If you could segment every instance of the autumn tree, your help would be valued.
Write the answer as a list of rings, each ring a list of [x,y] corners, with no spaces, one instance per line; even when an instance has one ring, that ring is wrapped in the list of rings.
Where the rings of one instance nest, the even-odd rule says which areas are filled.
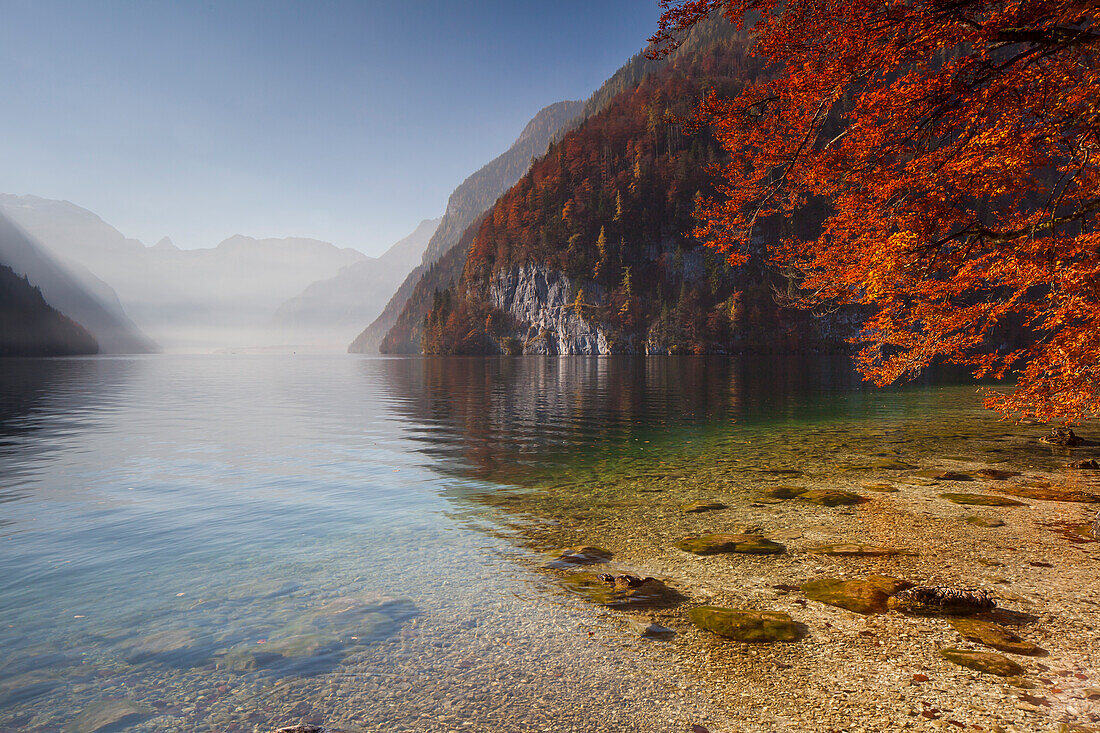
[[[665,9],[653,52],[668,52],[685,30],[715,12],[751,29],[755,53],[771,64],[774,73],[731,99],[711,98],[698,108],[695,124],[712,128],[729,158],[714,169],[721,181],[718,194],[700,202],[698,235],[738,264],[755,244],[764,244],[777,264],[798,276],[802,305],[860,304],[871,312],[859,339],[861,371],[880,385],[916,374],[938,359],[971,366],[976,375],[1018,376],[1014,393],[990,393],[986,404],[1006,414],[1073,421],[1095,416],[1100,409],[1100,95],[1100,3],[1083,0],[661,0]],[[758,242],[762,220],[798,216],[810,204],[826,210],[818,236]],[[1025,340],[998,337],[1008,328],[1028,333]]]

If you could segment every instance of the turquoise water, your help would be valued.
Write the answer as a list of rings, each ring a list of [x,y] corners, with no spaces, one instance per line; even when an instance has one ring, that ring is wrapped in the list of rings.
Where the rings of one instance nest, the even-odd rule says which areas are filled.
[[[644,730],[680,729],[698,702],[652,691],[669,683],[644,668],[664,652],[645,645],[611,658],[602,618],[578,601],[561,597],[533,567],[514,519],[466,496],[481,496],[566,463],[626,455],[736,431],[778,435],[795,423],[925,425],[947,414],[981,415],[972,389],[920,385],[884,393],[866,389],[841,361],[686,359],[398,359],[338,357],[148,357],[0,361],[0,731],[263,730],[298,722],[335,722],[347,730]]]

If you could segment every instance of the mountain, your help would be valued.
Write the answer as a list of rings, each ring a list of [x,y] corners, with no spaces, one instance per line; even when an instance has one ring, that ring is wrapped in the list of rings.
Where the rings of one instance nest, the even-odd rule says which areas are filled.
[[[98,343],[85,329],[50,306],[43,297],[40,289],[30,284],[26,277],[20,277],[9,267],[0,265],[0,357],[24,356],[29,357],[82,355],[98,353]]]
[[[707,93],[729,98],[766,73],[739,30],[718,17],[658,69],[621,76],[598,110],[557,141],[463,238],[464,248],[432,282],[430,304],[427,282],[419,290],[419,311],[402,315],[383,343],[383,351],[404,351],[417,346],[427,353],[450,354],[647,354],[840,351],[858,323],[857,314],[845,310],[823,319],[782,304],[791,283],[763,262],[763,243],[780,237],[815,230],[823,212],[808,206],[809,214],[795,221],[767,220],[758,223],[756,249],[748,263],[736,268],[691,236],[698,199],[716,194],[708,168],[726,157],[708,129],[690,135],[681,124]]]
[[[103,353],[150,353],[157,350],[157,346],[144,335],[125,314],[113,290],[105,283],[86,271],[76,272],[60,263],[33,238],[0,211],[0,262],[36,285],[49,305],[82,326],[98,343],[99,351]]]
[[[387,319],[390,308],[371,328],[386,325],[390,330],[383,335],[369,333],[372,337],[379,340],[379,349],[385,353],[420,353],[424,319],[432,307],[434,292],[453,286],[461,277],[467,250],[476,232],[466,231],[461,238],[463,242],[458,252],[449,252],[431,267],[422,267],[417,282],[404,284],[397,294],[405,296],[403,304]],[[601,113],[622,94],[634,90],[645,80],[668,66],[710,49],[734,33],[730,25],[720,18],[693,27],[680,48],[669,57],[656,60],[650,59],[643,53],[636,54],[596,90],[581,106],[577,117],[567,122],[551,139],[557,140],[592,117]]]
[[[544,108],[533,117],[509,149],[470,176],[452,192],[442,221],[425,249],[421,264],[404,279],[378,318],[359,335],[347,350],[352,353],[371,353],[376,351],[384,336],[394,325],[418,283],[433,265],[456,245],[469,225],[489,207],[524,174],[532,160],[545,152],[550,141],[575,120],[584,108],[579,101],[562,101]]]
[[[272,326],[281,331],[285,342],[315,347],[334,347],[343,350],[347,344],[362,328],[364,323],[370,323],[378,316],[403,279],[421,260],[429,241],[440,225],[441,218],[421,222],[411,234],[396,243],[378,258],[370,257],[343,267],[336,276],[310,284],[304,291],[280,305],[272,320]]]
[[[131,318],[166,348],[173,350],[208,350],[221,347],[278,345],[281,334],[270,327],[271,318],[279,306],[314,282],[335,276],[342,267],[367,259],[354,249],[340,249],[326,242],[302,238],[260,239],[236,235],[211,248],[179,249],[165,238],[152,247],[128,238],[93,213],[66,201],[54,201],[31,196],[0,195],[0,211],[37,239],[58,260],[66,265],[89,290],[93,281],[110,283]],[[49,301],[51,297],[45,283],[31,277],[41,285]]]

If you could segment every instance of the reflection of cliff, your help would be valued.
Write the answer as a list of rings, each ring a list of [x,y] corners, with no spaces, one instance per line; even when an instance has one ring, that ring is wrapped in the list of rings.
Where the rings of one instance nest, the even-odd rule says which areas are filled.
[[[755,359],[651,357],[646,358],[522,358],[452,358],[396,359],[370,363],[371,369],[380,368],[395,398],[393,408],[431,427],[421,436],[427,452],[458,459],[467,476],[513,482],[525,469],[626,448],[636,440],[658,442],[713,425],[762,421],[788,416],[796,407],[805,412],[807,399],[814,394],[828,395],[827,386],[851,388],[857,381],[847,360],[778,358]]]

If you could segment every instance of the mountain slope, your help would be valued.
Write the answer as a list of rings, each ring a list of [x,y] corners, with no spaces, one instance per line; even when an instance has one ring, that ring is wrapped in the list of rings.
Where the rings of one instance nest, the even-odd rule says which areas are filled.
[[[422,221],[413,233],[396,243],[378,258],[370,257],[343,267],[336,276],[312,283],[299,294],[279,306],[272,320],[272,326],[282,332],[285,342],[317,347],[331,347],[343,350],[349,341],[361,330],[364,323],[369,323],[377,317],[406,274],[420,262],[430,239],[440,224],[440,219]]]
[[[730,26],[709,25],[707,34],[655,73],[644,75],[638,85],[613,95],[604,108],[558,142],[490,210],[468,241],[464,268],[454,287],[436,287],[423,325],[422,348],[428,353],[644,354],[819,351],[840,350],[856,321],[848,311],[824,320],[780,305],[776,295],[789,287],[785,277],[765,266],[759,250],[743,267],[731,268],[720,255],[691,237],[698,198],[715,194],[707,168],[724,157],[720,147],[707,130],[689,136],[680,125],[707,92],[730,97],[765,72],[749,53],[743,37]],[[796,221],[763,221],[757,228],[761,242],[817,227],[814,213]],[[399,345],[392,331],[386,344]]]
[[[564,101],[548,106],[535,115],[509,149],[474,173],[455,189],[449,198],[445,215],[424,252],[422,263],[404,279],[380,316],[365,329],[347,349],[352,353],[370,353],[376,351],[383,338],[396,322],[410,296],[425,273],[444,255],[456,245],[469,225],[495,202],[497,198],[520,178],[529,166],[532,159],[543,154],[551,140],[583,112],[582,102]]]
[[[621,94],[635,89],[653,74],[714,47],[719,43],[734,36],[736,31],[722,19],[718,18],[695,26],[675,53],[665,59],[653,60],[640,53],[632,57],[593,93],[583,105],[577,118],[570,121],[554,136],[554,140],[559,140],[588,119],[603,112]],[[381,341],[380,348],[385,353],[416,353],[420,352],[424,319],[432,307],[434,291],[446,289],[461,278],[467,250],[475,232],[466,232],[464,238],[463,250],[441,261],[429,271],[422,272],[418,283],[407,288],[408,296],[401,310],[392,320],[393,325]]]
[[[43,297],[41,291],[29,283],[27,279],[18,275],[9,267],[0,265],[0,357],[20,356],[25,357],[64,356],[94,354],[98,352],[98,345],[95,340],[85,329],[50,306]]]
[[[79,277],[62,265],[20,227],[0,212],[0,261],[12,269],[17,275],[25,276],[39,288],[45,299],[51,306],[86,329],[98,343],[100,353],[150,353],[157,350],[157,346],[139,331],[122,310],[112,290],[103,281],[97,281],[87,272],[84,277]],[[93,288],[85,286],[90,282]]]

